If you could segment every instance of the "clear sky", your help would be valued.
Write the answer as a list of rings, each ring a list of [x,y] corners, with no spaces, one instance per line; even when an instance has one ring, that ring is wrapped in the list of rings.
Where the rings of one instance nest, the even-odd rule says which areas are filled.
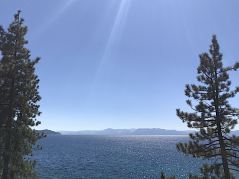
[[[27,37],[33,57],[40,56],[41,60],[36,70],[40,79],[41,108],[42,114],[40,118],[42,122],[41,128],[46,128],[56,130],[75,130],[117,128],[159,128],[183,130],[187,128],[175,114],[175,109],[179,107],[186,110],[184,91],[185,84],[196,82],[196,68],[199,63],[198,55],[208,50],[212,34],[217,34],[224,57],[224,64],[231,64],[239,58],[239,0],[233,0],[105,0],[0,0],[0,22],[5,28],[12,21],[14,13],[20,9],[29,29]],[[238,73],[231,76],[233,81],[239,83]],[[239,107],[238,97],[234,104]]]

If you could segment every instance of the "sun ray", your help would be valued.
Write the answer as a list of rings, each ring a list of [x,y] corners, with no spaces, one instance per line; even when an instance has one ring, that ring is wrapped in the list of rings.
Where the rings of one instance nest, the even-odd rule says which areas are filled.
[[[122,32],[123,33],[125,25],[131,4],[131,0],[121,0],[119,5],[118,10],[116,14],[115,19],[112,25],[111,31],[109,34],[109,36],[101,59],[98,65],[98,67],[96,71],[95,76],[92,82],[88,95],[88,99],[86,102],[86,106],[90,104],[89,103],[91,100],[93,96],[92,95],[96,92],[95,90],[97,86],[97,84],[102,76],[102,73],[106,67],[108,62],[112,60],[112,56],[117,47],[118,44],[121,37]]]
[[[41,35],[56,21],[73,5],[76,1],[77,0],[67,0],[54,14],[53,16],[49,18],[46,22],[39,27],[37,32],[34,32],[34,36],[33,39],[35,39],[39,37]]]
[[[109,59],[110,56],[114,49],[114,47],[119,39],[123,31],[127,17],[130,5],[131,0],[121,0],[121,2],[113,25],[112,28],[109,38],[107,42],[107,43],[100,65],[100,69],[103,64],[104,64],[105,60]]]
[[[124,29],[126,21],[130,6],[131,2],[131,0],[121,0],[113,25],[108,39],[106,45],[104,52],[99,64],[95,77],[95,82],[100,76],[100,74],[104,68],[105,65],[110,58],[114,51]]]

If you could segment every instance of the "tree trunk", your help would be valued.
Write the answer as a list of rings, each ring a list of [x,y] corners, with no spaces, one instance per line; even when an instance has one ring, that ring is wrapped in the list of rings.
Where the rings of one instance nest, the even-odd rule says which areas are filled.
[[[228,164],[227,156],[226,156],[227,154],[226,153],[225,146],[221,130],[221,126],[220,125],[218,133],[219,137],[219,142],[221,150],[222,164],[223,164],[224,174],[226,179],[230,179],[231,178],[230,176],[230,172]]]
[[[225,145],[222,133],[221,124],[221,118],[219,110],[219,101],[218,94],[219,96],[218,91],[218,86],[216,83],[216,96],[215,105],[216,115],[216,119],[218,134],[219,143],[221,151],[221,155],[223,167],[224,173],[226,179],[230,179],[230,171],[229,169],[227,157]],[[217,78],[217,75],[216,76]]]
[[[9,167],[10,161],[10,148],[11,140],[12,130],[11,132],[12,126],[12,121],[13,115],[12,117],[13,109],[14,91],[15,81],[13,77],[12,80],[11,85],[10,98],[10,102],[8,110],[8,115],[6,123],[6,126],[5,126],[7,130],[6,131],[6,136],[4,149],[3,158],[3,166],[2,179],[8,179],[10,175],[10,169],[9,171],[10,165]]]
[[[3,166],[2,179],[8,179],[9,177],[8,178],[9,174],[9,166],[10,158],[9,153],[8,149],[9,151],[10,141],[10,135],[8,130],[7,134],[5,148],[5,150],[3,154]]]
[[[222,132],[221,123],[221,115],[219,109],[219,95],[218,82],[217,69],[215,66],[214,70],[215,80],[215,91],[214,98],[215,106],[216,118],[217,130],[219,142],[220,147],[221,151],[221,155],[223,168],[225,177],[226,179],[230,179],[230,172],[228,162],[226,150],[224,141]],[[216,66],[216,63],[215,64]]]

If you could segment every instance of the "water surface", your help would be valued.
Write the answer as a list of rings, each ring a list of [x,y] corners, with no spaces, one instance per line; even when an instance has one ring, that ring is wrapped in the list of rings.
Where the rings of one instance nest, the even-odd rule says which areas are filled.
[[[40,141],[43,148],[43,150],[35,152],[34,157],[37,161],[37,170],[41,178],[46,179],[78,179],[83,178],[92,179],[96,178],[105,179],[125,179],[130,178],[134,179],[147,178],[153,179],[159,178],[161,171],[165,171],[166,174],[178,176],[176,178],[184,179],[189,172],[194,173],[198,173],[198,169],[201,165],[201,161],[178,152],[176,149],[176,143],[180,141],[187,141],[188,137],[176,136],[71,136],[57,135],[55,136],[48,136],[47,138]]]

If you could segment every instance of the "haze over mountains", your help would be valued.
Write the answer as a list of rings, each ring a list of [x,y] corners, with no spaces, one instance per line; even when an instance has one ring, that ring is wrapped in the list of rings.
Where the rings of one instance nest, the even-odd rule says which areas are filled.
[[[169,130],[157,128],[148,128],[130,129],[117,129],[107,128],[109,129],[99,130],[91,130],[73,131],[59,131],[57,132],[46,129],[44,130],[38,130],[48,135],[90,135],[187,135],[194,132],[193,130],[177,131],[179,130]],[[236,130],[231,132],[232,135],[239,135],[239,130]]]
[[[109,129],[99,130],[92,130],[74,131],[58,131],[63,135],[188,135],[190,132],[194,132],[192,131],[185,131],[169,130],[157,128],[148,128],[130,129],[115,129],[107,128]]]

